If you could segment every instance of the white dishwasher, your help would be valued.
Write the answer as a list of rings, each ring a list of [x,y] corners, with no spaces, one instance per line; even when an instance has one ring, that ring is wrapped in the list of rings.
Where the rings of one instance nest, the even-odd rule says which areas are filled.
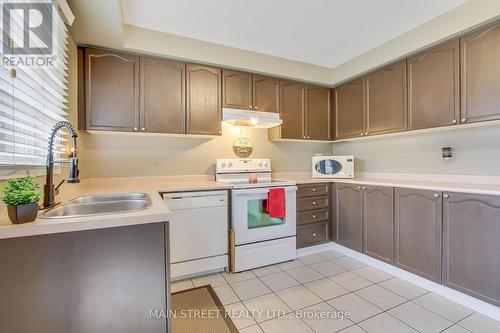
[[[228,196],[227,191],[205,191],[201,192],[187,192],[163,193],[164,202],[171,211],[170,226],[170,256],[171,280],[173,281],[224,270],[228,267]]]

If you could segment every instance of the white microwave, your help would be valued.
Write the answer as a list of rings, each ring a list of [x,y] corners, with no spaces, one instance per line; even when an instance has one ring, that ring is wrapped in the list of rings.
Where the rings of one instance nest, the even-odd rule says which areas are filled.
[[[354,178],[354,155],[350,155],[346,156],[312,156],[312,178]]]

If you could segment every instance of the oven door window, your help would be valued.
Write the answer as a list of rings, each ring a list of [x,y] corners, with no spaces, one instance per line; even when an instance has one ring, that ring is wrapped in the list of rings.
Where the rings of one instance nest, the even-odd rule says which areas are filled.
[[[265,204],[267,200],[263,199],[255,199],[247,201],[247,224],[248,229],[252,229],[272,226],[277,225],[281,225],[285,223],[285,219],[279,218],[273,218],[269,216],[265,209]]]

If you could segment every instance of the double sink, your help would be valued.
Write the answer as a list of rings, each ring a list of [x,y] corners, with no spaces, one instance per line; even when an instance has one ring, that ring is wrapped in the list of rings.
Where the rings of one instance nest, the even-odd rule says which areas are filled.
[[[130,193],[108,194],[83,196],[73,199],[68,202],[44,212],[40,217],[49,219],[60,218],[82,217],[111,214],[129,213],[146,209],[151,205],[150,197],[145,193],[133,192],[135,193]]]

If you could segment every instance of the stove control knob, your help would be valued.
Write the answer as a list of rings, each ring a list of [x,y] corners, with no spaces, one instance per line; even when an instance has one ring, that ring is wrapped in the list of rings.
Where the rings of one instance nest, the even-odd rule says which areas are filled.
[[[232,166],[232,162],[229,162],[228,165],[229,168],[233,167]]]
[[[226,164],[224,161],[221,166],[223,168],[227,167],[226,166]]]

